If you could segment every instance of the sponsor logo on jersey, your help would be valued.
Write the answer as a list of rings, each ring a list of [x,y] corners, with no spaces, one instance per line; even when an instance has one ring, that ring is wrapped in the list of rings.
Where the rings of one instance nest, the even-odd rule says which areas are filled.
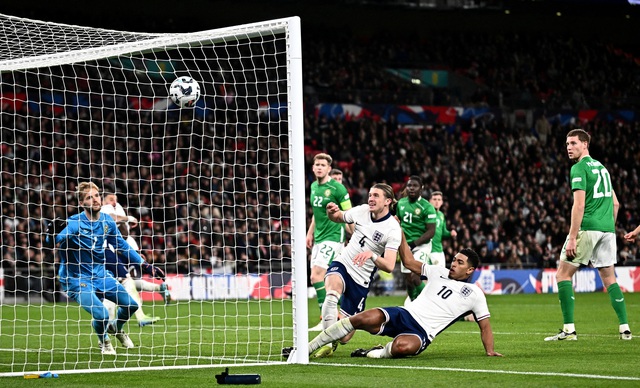
[[[384,234],[376,230],[373,234],[372,239],[373,241],[377,243],[381,241],[383,239],[384,235]]]
[[[400,210],[404,210],[405,206],[400,206]]]

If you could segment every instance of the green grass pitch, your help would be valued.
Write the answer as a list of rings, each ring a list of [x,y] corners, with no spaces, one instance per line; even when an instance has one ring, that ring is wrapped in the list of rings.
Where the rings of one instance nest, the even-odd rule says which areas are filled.
[[[503,353],[503,358],[485,357],[477,325],[469,322],[458,322],[445,331],[420,355],[412,358],[388,360],[355,359],[350,357],[352,349],[386,343],[391,339],[358,332],[349,344],[339,347],[334,356],[324,359],[311,359],[309,365],[240,365],[230,367],[230,374],[260,374],[264,387],[315,387],[416,386],[447,387],[465,385],[482,386],[557,387],[595,386],[640,387],[640,338],[622,342],[618,337],[616,316],[605,293],[580,294],[576,295],[576,324],[579,340],[568,342],[544,342],[543,338],[556,332],[561,326],[561,314],[556,294],[488,296],[496,351]],[[127,371],[104,373],[60,373],[60,378],[31,380],[20,377],[0,377],[0,386],[119,387],[200,387],[216,385],[215,375],[224,371],[223,364],[232,362],[228,357],[233,353],[248,355],[239,362],[252,363],[278,360],[279,349],[291,341],[291,301],[193,302],[179,302],[169,307],[145,305],[145,310],[166,317],[156,325],[139,328],[132,323],[126,326],[134,342],[143,345],[128,352],[116,347],[119,353],[116,358],[103,358],[95,345],[96,339],[91,333],[89,315],[75,305],[0,305],[0,373],[19,371],[22,365],[51,364],[50,370],[125,367]],[[640,294],[625,294],[631,329],[640,334]],[[403,297],[370,297],[367,307],[400,305]],[[309,300],[310,325],[317,323],[318,311],[314,300]],[[140,366],[164,366],[183,366],[183,369],[135,370]]]

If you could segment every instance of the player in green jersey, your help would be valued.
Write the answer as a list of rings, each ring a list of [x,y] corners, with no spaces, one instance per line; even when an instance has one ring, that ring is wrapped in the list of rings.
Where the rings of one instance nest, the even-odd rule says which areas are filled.
[[[314,157],[312,170],[317,180],[311,184],[310,193],[310,199],[313,215],[306,237],[306,245],[311,251],[310,265],[311,269],[310,279],[315,290],[319,308],[321,311],[326,295],[324,278],[331,261],[340,254],[344,246],[346,232],[352,232],[352,226],[333,222],[327,217],[326,206],[330,203],[335,203],[344,211],[352,207],[348,191],[342,184],[331,178],[329,174],[331,170],[332,157],[325,153],[319,153]],[[310,330],[322,330],[322,321],[318,324]]]
[[[545,338],[545,341],[568,340],[578,340],[574,323],[574,313],[575,301],[572,278],[580,266],[591,264],[596,268],[609,295],[612,306],[618,316],[620,339],[631,340],[632,336],[628,323],[624,296],[617,282],[614,267],[617,251],[615,231],[615,223],[620,205],[613,189],[609,172],[601,163],[590,156],[589,151],[590,135],[582,129],[573,129],[566,136],[566,146],[569,158],[576,163],[570,170],[570,180],[574,199],[571,214],[571,226],[560,256],[560,261],[556,277],[559,297],[564,323],[563,327],[558,334]]]
[[[441,191],[434,191],[431,195],[429,202],[432,204],[436,211],[436,226],[435,233],[431,241],[432,247],[429,256],[429,264],[442,266],[446,267],[446,262],[441,239],[449,237],[455,238],[458,232],[454,229],[449,231],[446,226],[446,221],[444,213],[440,209],[443,204],[443,195]]]
[[[400,224],[415,259],[424,263],[428,263],[429,257],[431,250],[431,239],[434,237],[436,228],[436,209],[425,199],[421,195],[423,188],[422,179],[418,176],[411,176],[407,182],[402,198],[398,202],[396,209],[396,215],[400,221]],[[407,286],[407,292],[410,299],[413,300],[418,296],[424,287],[424,284],[420,278],[409,270],[401,263],[401,271],[404,275]]]

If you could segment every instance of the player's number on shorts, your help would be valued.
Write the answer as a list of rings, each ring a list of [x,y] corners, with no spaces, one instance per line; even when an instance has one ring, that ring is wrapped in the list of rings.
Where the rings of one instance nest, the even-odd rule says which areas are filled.
[[[593,189],[593,198],[611,197],[612,193],[610,179],[610,175],[606,169],[593,169],[592,172],[593,174],[597,175],[597,179]],[[599,186],[602,184],[602,188]]]
[[[320,249],[321,254],[325,257],[332,258],[334,254],[334,250],[331,246],[327,245],[323,245]]]
[[[314,196],[313,202],[313,206],[316,207],[322,207],[323,205],[323,203],[324,197],[320,196]]]
[[[447,299],[448,297],[452,295],[453,291],[445,286],[442,286],[441,290],[436,294],[441,297],[443,299]]]

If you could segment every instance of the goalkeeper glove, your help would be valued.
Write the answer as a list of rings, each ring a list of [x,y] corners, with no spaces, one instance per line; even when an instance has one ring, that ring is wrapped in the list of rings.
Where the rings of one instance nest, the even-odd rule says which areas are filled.
[[[45,233],[44,245],[52,249],[55,245],[55,239],[58,233],[60,233],[67,225],[67,221],[63,219],[59,218],[55,218],[53,221],[48,222]],[[48,242],[47,240],[48,237]]]
[[[165,274],[163,270],[146,262],[141,263],[141,268],[142,272],[151,276],[158,279],[163,280],[165,279]]]

